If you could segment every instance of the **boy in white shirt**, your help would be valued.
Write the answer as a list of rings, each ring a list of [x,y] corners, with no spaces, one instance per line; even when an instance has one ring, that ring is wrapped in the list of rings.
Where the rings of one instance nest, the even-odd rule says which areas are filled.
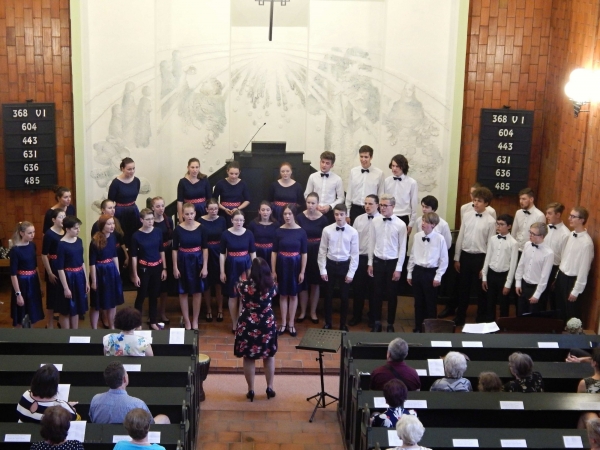
[[[438,215],[439,223],[435,226],[434,231],[442,235],[445,240],[448,251],[452,244],[452,238],[449,226],[447,222]],[[421,201],[421,205],[423,214],[434,212],[437,214],[438,205],[438,201],[436,197],[430,195],[424,197]],[[422,229],[422,217],[419,217],[416,222],[416,229],[419,233]]]
[[[365,212],[364,203],[365,198],[369,195],[380,195],[383,191],[383,186],[384,180],[383,171],[373,166],[371,162],[373,155],[373,150],[369,145],[364,145],[359,149],[360,165],[351,169],[348,184],[346,195],[346,206],[349,212],[347,220],[352,226],[357,217]]]
[[[312,192],[316,192],[319,196],[319,204],[317,208],[321,213],[327,216],[330,224],[334,222],[333,208],[337,205],[344,203],[344,193],[342,180],[338,175],[331,171],[335,163],[336,156],[333,152],[325,151],[320,156],[320,172],[316,172],[309,176],[304,194],[305,198]]]
[[[474,206],[473,201],[473,193],[477,188],[485,187],[478,182],[477,182],[472,185],[470,189],[470,193],[471,201],[461,206],[460,212],[461,218],[461,222],[465,212],[472,210]],[[495,220],[497,216],[495,209],[489,205],[486,208],[486,210]]]
[[[567,226],[563,222],[562,215],[565,207],[561,203],[553,202],[546,207],[546,219],[548,226],[548,234],[544,241],[546,245],[552,249],[554,256],[553,268],[550,274],[550,283],[553,283],[556,278],[561,260],[561,256],[568,239],[571,234]],[[545,311],[549,302],[551,311],[556,309],[556,301],[552,284],[544,292],[540,301],[540,310]]]
[[[519,201],[521,209],[517,210],[515,214],[513,226],[511,232],[512,236],[516,239],[519,245],[519,252],[522,252],[524,246],[529,240],[529,235],[528,233],[532,224],[538,222],[545,222],[545,214],[535,207],[534,202],[534,194],[533,190],[529,188],[525,188],[519,192]]]

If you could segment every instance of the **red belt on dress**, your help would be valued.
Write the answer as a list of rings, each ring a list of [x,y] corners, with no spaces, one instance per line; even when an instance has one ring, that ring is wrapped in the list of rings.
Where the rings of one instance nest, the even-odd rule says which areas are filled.
[[[135,204],[135,200],[134,202],[126,203],[116,203],[116,206],[123,207],[133,206]]]
[[[83,270],[83,268],[81,265],[80,267],[70,268],[72,267],[66,268],[64,268],[64,271],[69,272],[79,272]]]
[[[285,257],[295,257],[299,255],[301,253],[297,252],[279,252],[279,254]]]
[[[198,252],[201,250],[201,247],[197,246],[199,247],[187,248],[183,248],[181,247],[177,250],[185,253],[189,253]]]
[[[171,242],[169,241],[165,241],[167,242],[163,242],[163,247],[167,247],[171,245]]]
[[[221,206],[222,205],[228,208],[235,208],[241,205],[242,202],[221,202]]]
[[[99,260],[98,259],[97,264],[108,264],[114,261],[113,260],[112,258],[108,258],[103,260]]]
[[[48,254],[47,256],[49,260],[55,260],[57,259],[57,255],[52,254]]]
[[[255,246],[258,248],[263,248],[268,249],[273,247],[273,243],[255,243]]]
[[[139,262],[139,264],[144,266],[153,267],[157,266],[162,263],[162,260],[160,260],[153,262],[149,262],[140,259]]]
[[[203,203],[207,200],[203,197],[204,198],[192,199],[184,199],[184,203],[193,203],[191,204]]]
[[[275,201],[271,203],[275,204],[274,205],[282,207],[286,206],[286,205],[290,203],[286,202],[278,201]]]
[[[306,240],[309,242],[320,242],[321,240],[321,238],[310,238]]]
[[[239,257],[243,256],[247,256],[248,255],[248,251],[243,251],[239,252],[228,252],[228,256]]]
[[[18,270],[17,273],[17,275],[21,275],[26,276],[34,275],[37,273],[36,270]]]
[[[220,243],[220,241],[208,241],[207,244],[210,245],[219,245]]]

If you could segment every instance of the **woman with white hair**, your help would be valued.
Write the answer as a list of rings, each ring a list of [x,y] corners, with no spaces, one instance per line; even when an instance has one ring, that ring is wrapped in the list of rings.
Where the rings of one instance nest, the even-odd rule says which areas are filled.
[[[503,390],[506,392],[521,392],[525,393],[536,392],[543,392],[544,390],[543,380],[541,374],[533,371],[533,362],[530,356],[526,354],[518,352],[515,352],[509,356],[509,369],[515,379],[505,384]]]
[[[587,422],[586,426],[587,430],[589,443],[591,450],[600,450],[600,419],[596,418],[591,420]]]
[[[409,415],[404,415],[397,423],[396,427],[397,433],[402,442],[402,446],[395,448],[399,449],[432,450],[417,444],[422,438],[425,431],[425,428],[417,417]]]
[[[445,377],[435,381],[431,386],[430,391],[463,392],[470,392],[473,390],[470,381],[462,376],[467,368],[467,362],[466,358],[462,353],[456,352],[449,352],[444,358],[444,367]]]

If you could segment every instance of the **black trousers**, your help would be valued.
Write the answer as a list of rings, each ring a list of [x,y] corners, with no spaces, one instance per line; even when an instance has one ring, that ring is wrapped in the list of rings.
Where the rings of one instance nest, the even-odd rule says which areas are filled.
[[[488,322],[496,321],[496,305],[500,304],[500,317],[508,317],[509,313],[509,294],[505,295],[504,296],[503,291],[506,281],[508,275],[508,271],[502,272],[497,272],[488,267],[487,279],[488,289],[486,296],[487,302],[486,306],[485,321]]]
[[[340,326],[345,326],[347,321],[349,286],[345,281],[349,268],[350,260],[339,262],[332,261],[328,258],[326,262],[326,267],[328,279],[326,283],[325,308],[325,323],[331,325],[332,323],[332,313],[333,295],[336,283],[339,284],[341,307],[340,305]]]
[[[349,224],[353,225],[356,218],[360,215],[365,213],[364,206],[353,204],[352,203],[350,210],[350,215],[351,223]]]
[[[581,307],[579,298],[581,294],[576,301],[572,302],[568,301],[568,298],[571,293],[577,278],[576,276],[570,276],[566,275],[561,271],[559,269],[555,286],[555,296],[560,318],[566,321],[574,317],[581,319]]]
[[[400,295],[400,291],[401,286],[408,286],[406,281],[407,277],[407,268],[409,257],[409,253],[408,249],[409,243],[409,236],[407,232],[406,243],[406,249],[404,261],[402,266],[401,277],[397,287],[398,291],[398,295]],[[407,215],[403,216],[396,216],[404,222],[407,227],[408,227],[410,217]]]
[[[540,300],[540,310],[545,312],[548,308],[555,311],[556,307],[555,291],[552,287],[553,282],[554,283],[559,267],[558,265],[553,265],[549,278],[548,283],[546,290],[542,294]]]
[[[421,332],[423,320],[436,317],[437,308],[438,288],[433,286],[433,282],[436,274],[437,268],[427,268],[416,265],[413,270],[412,275],[412,285],[414,297],[415,315],[415,329]]]
[[[460,261],[459,288],[459,302],[456,316],[456,320],[460,322],[465,320],[466,314],[470,299],[470,294],[474,285],[477,291],[478,305],[477,320],[482,321],[481,313],[485,311],[487,299],[481,285],[479,274],[483,267],[485,259],[485,253],[471,254],[461,250]]]
[[[162,268],[162,264],[151,267],[140,265],[138,260],[137,271],[138,276],[140,279],[140,285],[137,289],[137,294],[134,305],[136,309],[142,312],[144,300],[147,296],[149,300],[149,319],[151,324],[156,324],[157,308],[157,300],[160,294]]]
[[[335,222],[335,218],[333,210],[333,208],[330,208],[330,209],[325,215],[327,219],[329,224],[333,224]]]
[[[368,255],[359,255],[359,264],[352,283],[354,295],[353,304],[353,318],[357,320],[361,320],[365,299],[368,299],[369,309],[369,315],[372,315],[373,307],[372,303],[373,301],[374,286],[373,277],[369,276],[367,271],[368,265]]]
[[[385,298],[388,302],[388,315],[387,320],[389,325],[394,324],[397,307],[397,293],[399,281],[392,281],[393,274],[396,269],[397,259],[385,260],[375,257],[373,259],[373,279],[375,287],[375,291],[373,301],[372,319],[376,322],[381,322],[382,310],[382,302]]]
[[[521,282],[521,286],[522,294],[518,297],[517,312],[517,316],[521,316],[525,313],[536,313],[540,312],[540,302],[534,304],[530,303],[529,299],[533,296],[537,288],[537,284],[531,284],[527,282],[523,279]]]

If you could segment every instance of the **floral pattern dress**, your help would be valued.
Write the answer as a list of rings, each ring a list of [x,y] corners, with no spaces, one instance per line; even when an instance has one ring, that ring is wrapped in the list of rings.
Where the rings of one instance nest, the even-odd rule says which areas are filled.
[[[252,280],[243,280],[238,283],[237,288],[241,297],[243,308],[238,321],[238,327],[236,333],[234,351],[235,356],[253,359],[262,359],[274,356],[277,351],[277,327],[272,307],[272,298],[277,294],[277,286],[273,285],[268,292],[261,296]]]
[[[103,337],[104,352],[105,356],[145,356],[146,350],[150,344],[147,339],[143,336],[118,333],[111,333]]]

